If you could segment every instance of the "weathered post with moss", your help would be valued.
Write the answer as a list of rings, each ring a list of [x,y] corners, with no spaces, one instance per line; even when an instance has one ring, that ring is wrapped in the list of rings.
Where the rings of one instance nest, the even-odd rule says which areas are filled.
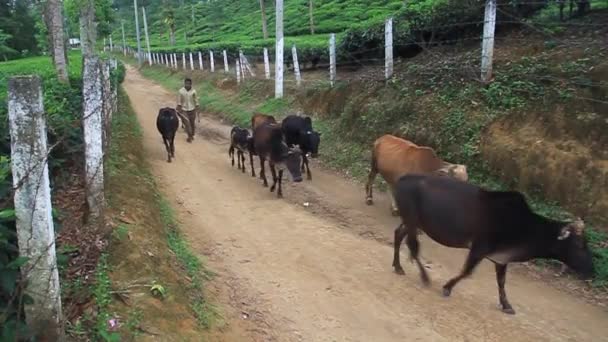
[[[85,148],[85,171],[86,197],[88,208],[88,223],[100,222],[103,218],[104,196],[103,140],[104,120],[103,82],[101,72],[100,58],[94,56],[84,58],[83,77],[83,125]]]
[[[32,328],[40,331],[51,340],[61,340],[63,335],[60,289],[55,247],[55,238],[52,214],[51,194],[48,167],[48,155],[46,117],[43,105],[42,82],[38,76],[22,76],[9,79],[8,100],[8,111],[11,142],[11,162],[14,190],[14,202],[19,253],[26,261],[20,268],[26,285],[24,293],[33,299],[33,304],[23,300],[27,324]]]

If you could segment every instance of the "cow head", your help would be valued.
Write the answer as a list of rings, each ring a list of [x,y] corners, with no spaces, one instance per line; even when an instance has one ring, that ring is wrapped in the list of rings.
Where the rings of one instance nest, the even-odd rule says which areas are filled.
[[[306,132],[304,142],[306,144],[305,149],[311,153],[311,158],[316,158],[318,155],[318,150],[320,143],[320,141],[321,133],[311,130]]]
[[[435,172],[441,176],[447,176],[463,181],[468,181],[468,176],[467,169],[465,165],[457,164],[453,164],[444,162],[441,168]]]
[[[587,279],[591,278],[593,275],[593,264],[591,251],[589,250],[586,237],[584,233],[584,223],[582,219],[578,218],[572,222],[566,224],[561,228],[557,238],[558,242],[561,246],[560,260]]]
[[[300,165],[301,167],[301,160],[302,154],[301,150],[297,147],[288,149],[287,153],[285,156],[284,163],[292,177],[292,180],[297,183],[302,181],[302,175]]]

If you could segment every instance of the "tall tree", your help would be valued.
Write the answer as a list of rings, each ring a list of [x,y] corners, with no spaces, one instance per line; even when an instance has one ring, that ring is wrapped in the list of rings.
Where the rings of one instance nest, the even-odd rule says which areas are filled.
[[[313,0],[309,0],[309,13],[310,29],[310,33],[313,34],[315,33],[314,23],[313,8]]]
[[[80,33],[81,49],[84,56],[90,56],[94,55],[94,46],[96,39],[95,5],[93,0],[82,0],[81,2],[79,23],[80,21]]]
[[[175,14],[173,10],[170,6],[166,6],[164,10],[163,11],[163,20],[165,24],[169,28],[170,45],[173,46],[175,45],[175,31],[176,27]]]
[[[66,83],[68,82],[68,75],[67,60],[65,46],[63,8],[60,0],[47,0],[45,8],[45,19],[51,44],[50,49],[54,64],[60,81]]]
[[[267,20],[265,10],[265,0],[259,0],[260,4],[261,13],[262,25],[263,37],[264,39],[268,39],[267,22]]]

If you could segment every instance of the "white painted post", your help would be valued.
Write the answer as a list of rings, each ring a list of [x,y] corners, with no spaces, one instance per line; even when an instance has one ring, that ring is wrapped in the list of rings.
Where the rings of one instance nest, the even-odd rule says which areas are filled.
[[[248,61],[246,56],[240,50],[241,68],[242,70],[246,69],[250,74],[253,78],[254,77],[256,76]],[[243,75],[244,77],[245,73],[243,70]],[[243,67],[244,65],[244,69]]]
[[[144,30],[147,48],[149,64],[152,65],[153,63],[151,55],[150,42],[148,32],[147,20],[146,15],[145,7],[142,7],[142,11],[144,24]]]
[[[113,42],[112,37],[112,35],[109,36],[110,51],[113,52],[114,50]]]
[[[103,219],[104,195],[103,149],[103,118],[102,79],[100,73],[100,61],[98,57],[93,56],[85,58],[83,70],[83,125],[85,149],[85,172],[86,196],[89,213],[89,221],[95,221]]]
[[[336,76],[336,49],[335,51],[336,45],[335,34],[332,33],[330,36],[329,46],[330,66],[330,81],[332,88],[335,84]]]
[[[482,48],[481,71],[481,78],[483,82],[488,82],[492,79],[494,40],[496,18],[496,0],[486,0],[485,10],[483,36]]]
[[[283,78],[284,62],[283,58],[284,52],[283,21],[283,0],[276,0],[276,17],[276,28],[275,69],[275,98],[283,98]]]
[[[112,97],[110,77],[110,66],[109,62],[104,61],[100,61],[101,72],[102,82],[102,90],[103,112],[102,114],[103,118],[103,130],[102,134],[104,145],[104,156],[108,156],[107,152],[109,151],[110,141],[111,118],[112,116],[112,105],[111,101]]]
[[[134,2],[134,10],[135,22],[136,30],[137,48],[137,52],[138,66],[141,67],[143,62],[142,60],[141,41],[138,14],[138,10],[137,0],[133,0]]]
[[[198,53],[199,64],[200,70],[204,70],[203,66],[203,62],[202,53],[200,50]]]
[[[243,80],[243,82],[246,78],[246,66],[243,55],[242,50],[239,50],[239,56],[238,61],[239,59],[239,65],[241,72]]]
[[[301,75],[298,60],[297,55],[297,51],[296,46],[297,45],[293,44],[292,49],[292,54],[294,69],[294,73],[296,78],[297,86],[299,87],[301,84],[301,80],[302,82]]]
[[[104,52],[107,51],[106,42],[106,38],[104,38],[103,41],[103,50]]]
[[[392,31],[393,23],[393,19],[389,18],[385,23],[385,78],[386,80],[390,79],[393,75],[393,36]]]
[[[193,59],[192,52],[190,52],[189,55],[191,70],[195,70],[194,63]]]
[[[270,70],[268,54],[268,49],[266,48],[263,49],[264,59],[265,77],[266,79],[270,79]]]
[[[125,56],[127,55],[127,51],[128,47],[126,45],[125,35],[124,26],[124,21],[122,21],[121,24],[122,37],[123,51],[123,55]]]
[[[235,66],[236,72],[237,84],[239,84],[241,83],[240,62],[237,58],[236,63],[236,68]]]
[[[182,54],[182,67],[185,71],[187,67],[186,64],[186,55],[184,51]]]
[[[19,255],[28,258],[28,262],[21,268],[26,293],[34,299],[33,304],[25,304],[25,317],[29,326],[38,326],[43,322],[49,322],[54,325],[53,329],[59,336],[63,336],[60,288],[56,256],[50,185],[47,160],[48,154],[46,116],[43,106],[42,82],[38,76],[12,77],[8,83],[8,111],[11,140],[11,161],[13,184],[15,189],[14,198]]]
[[[210,68],[211,72],[214,72],[215,71],[214,58],[213,51],[210,50],[209,52],[210,54]]]
[[[175,53],[173,53],[173,66],[176,70],[178,68],[177,61],[177,54]]]
[[[226,50],[223,50],[224,69],[224,70],[227,74],[229,71],[229,67],[227,54]]]

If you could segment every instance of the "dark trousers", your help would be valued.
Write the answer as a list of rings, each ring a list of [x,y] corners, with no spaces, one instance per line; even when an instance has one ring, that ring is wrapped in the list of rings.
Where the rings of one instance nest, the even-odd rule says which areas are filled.
[[[190,138],[194,138],[195,134],[195,133],[196,111],[194,110],[190,111],[184,111],[188,119],[190,124],[189,128],[188,137]]]

